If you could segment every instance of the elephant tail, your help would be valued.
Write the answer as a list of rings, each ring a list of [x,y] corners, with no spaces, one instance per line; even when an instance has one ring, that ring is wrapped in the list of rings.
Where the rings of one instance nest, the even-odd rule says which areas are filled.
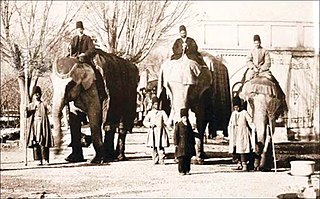
[[[163,70],[164,71],[163,69],[165,65],[163,65],[165,64],[161,65],[158,77],[157,93],[157,96],[159,99],[164,86],[164,76],[163,72],[164,74]]]

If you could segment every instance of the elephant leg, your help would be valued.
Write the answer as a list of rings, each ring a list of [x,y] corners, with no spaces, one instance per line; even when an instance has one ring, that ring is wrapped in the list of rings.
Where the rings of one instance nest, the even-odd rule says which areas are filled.
[[[105,133],[104,144],[105,156],[105,160],[108,161],[112,161],[116,159],[116,156],[114,148],[114,141],[115,133],[115,129],[111,129],[113,130],[107,130]]]
[[[81,143],[81,121],[77,113],[71,112],[69,117],[71,126],[70,125],[71,137],[71,142],[72,152],[65,160],[69,162],[81,162],[85,161],[83,155],[83,153]]]
[[[259,167],[261,171],[270,171],[272,167],[272,163],[273,159],[272,152],[271,142],[270,139],[266,139],[266,143],[265,144],[264,149],[261,155],[261,160],[260,165]]]
[[[202,164],[203,163],[204,155],[205,157],[204,150],[204,133],[207,123],[206,121],[202,120],[197,120],[197,131],[195,138],[196,144],[195,149],[196,147],[196,159],[198,164]]]
[[[104,128],[105,132],[104,141],[103,146],[104,144],[104,149],[105,161],[113,161],[116,159],[116,155],[115,151],[114,142],[116,130],[116,125],[112,124],[106,124]]]
[[[125,152],[125,142],[127,131],[124,129],[120,129],[118,139],[116,150],[118,157],[117,157],[119,161],[125,161],[129,159],[125,156],[124,150]]]
[[[94,122],[90,122],[90,126],[92,136],[92,140],[93,146],[96,152],[96,156],[91,160],[91,163],[101,163],[104,157],[104,147],[102,141],[102,135],[101,128],[98,128],[102,125],[96,124]],[[89,120],[90,121],[90,117]]]

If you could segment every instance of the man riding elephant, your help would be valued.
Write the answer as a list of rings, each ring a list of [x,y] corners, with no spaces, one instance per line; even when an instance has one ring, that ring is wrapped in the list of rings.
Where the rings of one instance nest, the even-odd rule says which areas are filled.
[[[254,43],[254,47],[247,56],[247,64],[248,68],[245,75],[245,81],[242,90],[239,95],[243,99],[249,103],[248,110],[249,113],[253,118],[257,133],[256,142],[256,151],[254,164],[255,170],[268,171],[272,168],[272,150],[271,146],[273,141],[272,138],[275,128],[275,121],[279,116],[284,114],[287,110],[287,105],[285,99],[285,95],[279,84],[270,71],[271,63],[269,52],[261,46],[260,35],[254,35],[253,39]]]
[[[270,70],[271,64],[271,60],[270,56],[269,51],[262,47],[261,44],[261,40],[259,35],[254,35],[253,39],[254,43],[254,48],[251,50],[247,56],[247,61],[246,61],[248,69],[246,73],[245,80],[247,82],[251,80],[256,77],[264,77],[271,81],[275,84],[277,90],[281,91],[280,94],[279,98],[284,100],[284,93],[281,88],[278,81],[275,78],[272,74]],[[246,93],[250,92],[250,90],[245,90],[244,92]],[[247,89],[248,87],[243,88]]]
[[[200,65],[206,65],[201,55],[198,51],[198,47],[194,39],[190,37],[187,37],[187,33],[186,28],[183,24],[179,27],[180,37],[182,38],[177,39],[174,44],[172,48],[173,52],[173,55],[171,56],[171,60],[177,60],[179,59],[184,55],[182,54],[186,54],[188,58],[195,61]]]
[[[104,84],[103,78],[101,74],[93,63],[88,53],[92,50],[94,50],[95,46],[91,38],[84,33],[84,27],[82,22],[78,21],[76,24],[76,29],[78,34],[72,38],[69,48],[69,53],[66,57],[76,57],[80,62],[88,64],[91,66],[95,74],[97,90],[98,90],[98,94],[101,104],[107,95]],[[71,131],[72,136],[72,140],[70,145],[72,148],[72,153],[66,159],[67,161],[72,162],[79,162],[84,161],[82,152],[79,148],[81,147],[81,141],[80,143],[81,138],[77,132]],[[86,121],[86,114],[78,109],[73,110],[69,110],[70,114],[78,116]],[[73,109],[73,107],[66,106],[70,108]]]
[[[78,35],[74,36],[71,41],[69,48],[69,52],[68,56],[74,57],[78,58],[80,62],[83,62],[89,64],[94,70],[97,80],[97,87],[101,101],[103,101],[107,95],[106,93],[104,84],[103,79],[100,72],[99,72],[94,64],[88,54],[90,50],[92,50],[96,48],[94,43],[92,39],[88,35],[84,34],[84,27],[82,21],[78,21],[77,23],[76,21],[76,29],[78,33]]]

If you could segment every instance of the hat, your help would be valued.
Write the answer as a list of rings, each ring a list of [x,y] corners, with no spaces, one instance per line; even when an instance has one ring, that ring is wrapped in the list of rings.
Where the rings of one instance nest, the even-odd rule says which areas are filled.
[[[237,96],[233,98],[233,106],[239,106],[240,108],[241,104],[241,100],[239,96]]]
[[[254,35],[253,40],[253,41],[257,41],[261,42],[260,37],[259,35]]]
[[[187,118],[188,116],[188,109],[186,108],[184,108],[180,110],[180,117],[186,116]]]
[[[42,93],[41,88],[38,86],[37,86],[34,88],[33,95],[37,93],[39,93],[41,96]]]
[[[76,24],[76,29],[79,28],[80,28],[84,29],[82,21],[77,21]]]
[[[179,32],[184,31],[186,31],[186,27],[183,25],[182,24],[179,28]]]
[[[157,97],[153,97],[152,99],[152,103],[153,105],[156,101],[158,104],[159,101]]]

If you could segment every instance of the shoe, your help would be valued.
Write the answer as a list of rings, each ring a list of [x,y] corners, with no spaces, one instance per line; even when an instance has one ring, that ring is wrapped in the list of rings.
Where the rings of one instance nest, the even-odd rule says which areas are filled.
[[[86,162],[86,161],[83,157],[79,156],[81,157],[75,157],[75,156],[71,154],[72,155],[70,155],[66,158],[64,159],[67,161],[72,163],[81,162]]]
[[[191,175],[190,172],[186,172],[186,175]]]
[[[160,161],[160,165],[165,165],[165,163],[162,159],[162,161]]]
[[[179,175],[183,176],[187,174],[185,173],[179,173]]]

